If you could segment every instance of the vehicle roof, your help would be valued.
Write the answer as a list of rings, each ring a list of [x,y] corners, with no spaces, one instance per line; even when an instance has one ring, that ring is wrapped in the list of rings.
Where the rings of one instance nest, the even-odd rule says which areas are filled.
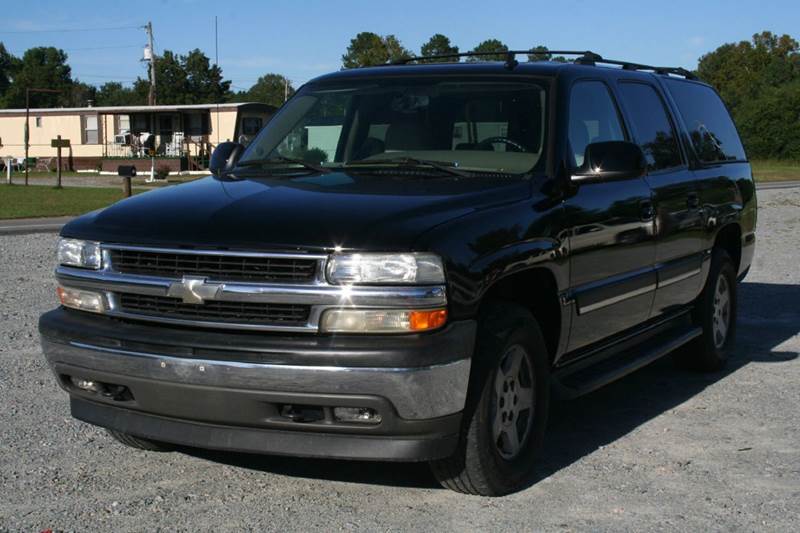
[[[625,70],[621,68],[602,65],[587,65],[576,63],[566,63],[546,61],[522,62],[510,69],[503,61],[478,61],[474,62],[431,63],[395,65],[386,65],[346,69],[317,77],[308,83],[313,83],[385,77],[410,77],[432,75],[478,75],[517,76],[521,75],[550,77],[563,74],[577,76],[607,76],[624,75],[629,78],[651,79],[655,77],[673,77],[666,74],[658,74],[644,70]]]

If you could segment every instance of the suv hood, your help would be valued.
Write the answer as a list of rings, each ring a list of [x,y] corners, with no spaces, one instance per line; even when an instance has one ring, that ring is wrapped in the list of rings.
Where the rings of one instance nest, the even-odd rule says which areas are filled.
[[[249,178],[238,181],[222,181],[211,177],[136,195],[104,209],[80,217],[65,226],[61,235],[75,238],[129,244],[270,250],[330,250],[337,245],[346,249],[409,250],[422,233],[442,223],[478,210],[521,200],[530,195],[530,183],[526,180],[495,178],[425,178],[358,176],[336,172],[310,177]]]

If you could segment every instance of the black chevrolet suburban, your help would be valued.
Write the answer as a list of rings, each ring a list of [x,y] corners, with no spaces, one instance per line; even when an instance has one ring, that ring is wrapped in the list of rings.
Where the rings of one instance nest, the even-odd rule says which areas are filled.
[[[229,142],[217,145],[207,178],[142,194],[73,220],[61,232],[56,273],[60,307],[43,315],[39,324],[44,354],[70,400],[73,417],[105,428],[123,444],[146,450],[166,450],[175,445],[281,455],[388,461],[427,461],[443,486],[466,493],[500,496],[529,484],[547,423],[550,400],[586,394],[669,353],[684,367],[713,371],[723,366],[735,340],[738,281],[746,275],[755,249],[756,199],[751,169],[732,120],[716,92],[687,71],[615,61],[584,51],[569,63],[516,61],[519,52],[509,52],[505,61],[428,62],[422,57],[404,63],[336,72],[306,83],[280,110],[248,146]]]

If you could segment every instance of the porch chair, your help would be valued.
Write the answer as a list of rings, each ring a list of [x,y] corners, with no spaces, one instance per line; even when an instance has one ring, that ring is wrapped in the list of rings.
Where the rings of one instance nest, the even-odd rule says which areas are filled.
[[[40,157],[42,158],[37,158],[34,170],[38,170],[51,171],[51,166],[55,158],[51,157]]]

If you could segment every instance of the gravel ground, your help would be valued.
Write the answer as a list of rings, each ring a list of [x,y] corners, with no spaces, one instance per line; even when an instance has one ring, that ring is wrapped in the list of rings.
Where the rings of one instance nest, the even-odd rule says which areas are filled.
[[[741,530],[800,531],[800,359],[800,189],[760,191],[759,243],[754,267],[740,290],[740,335],[736,354],[725,372],[713,375],[688,374],[675,369],[668,358],[587,397],[556,406],[537,483],[519,493],[498,500],[463,496],[438,488],[423,465],[380,464],[263,457],[187,450],[169,454],[132,451],[113,442],[103,431],[70,418],[65,394],[58,389],[38,347],[36,324],[39,313],[53,307],[53,235],[0,236],[0,429],[0,531],[73,530],[433,530],[660,530],[715,531]]]

